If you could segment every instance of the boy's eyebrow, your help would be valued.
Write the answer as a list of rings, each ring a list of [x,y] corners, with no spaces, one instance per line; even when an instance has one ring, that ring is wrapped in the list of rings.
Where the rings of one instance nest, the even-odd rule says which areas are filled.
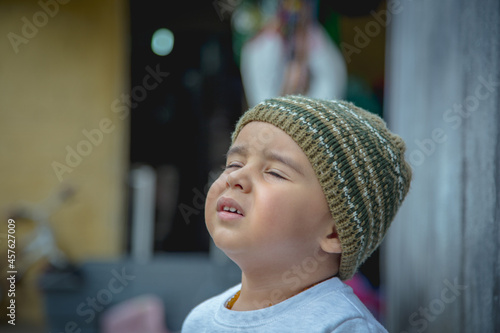
[[[227,152],[226,155],[226,157],[230,155],[236,154],[244,156],[246,156],[248,152],[248,150],[245,146],[239,145],[235,145],[237,146],[231,146]]]
[[[278,153],[279,152],[271,151],[267,151],[266,150],[265,155],[267,159],[277,161],[284,164],[288,166],[294,170],[298,173],[302,175],[304,175],[303,168],[292,159]]]
[[[286,156],[282,155],[275,151],[271,151],[266,149],[264,155],[266,159],[279,162],[288,166],[298,173],[304,176],[304,172],[302,167],[292,159]],[[235,146],[231,146],[226,154],[226,157],[234,154],[239,155],[246,157],[248,154],[248,147],[241,145],[237,145]]]

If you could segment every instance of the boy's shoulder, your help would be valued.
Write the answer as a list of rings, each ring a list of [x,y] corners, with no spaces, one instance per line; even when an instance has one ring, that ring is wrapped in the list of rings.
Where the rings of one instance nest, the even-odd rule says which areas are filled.
[[[307,326],[321,328],[320,332],[387,332],[384,327],[380,324],[370,311],[355,294],[352,288],[337,278],[333,278],[320,285],[309,293],[304,293],[304,297],[308,299],[302,307],[302,311],[307,312],[308,323],[303,324]]]

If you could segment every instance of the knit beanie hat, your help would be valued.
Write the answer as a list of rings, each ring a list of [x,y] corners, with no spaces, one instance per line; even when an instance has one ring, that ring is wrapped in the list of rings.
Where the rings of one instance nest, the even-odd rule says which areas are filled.
[[[358,268],[373,252],[380,244],[409,189],[412,172],[404,158],[405,144],[401,138],[388,130],[384,121],[378,116],[362,109],[349,102],[338,100],[321,100],[298,95],[289,95],[266,100],[245,112],[239,120],[232,135],[233,143],[243,127],[250,122],[255,121],[267,122],[286,132],[301,148],[309,160],[322,188],[335,224],[342,250],[339,272],[339,279],[346,280],[352,278]]]

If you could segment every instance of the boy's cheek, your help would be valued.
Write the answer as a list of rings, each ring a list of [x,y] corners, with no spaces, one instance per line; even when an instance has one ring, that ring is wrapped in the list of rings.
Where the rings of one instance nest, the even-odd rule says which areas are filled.
[[[223,174],[216,179],[210,187],[208,192],[207,195],[207,203],[210,199],[214,199],[214,197],[217,197],[224,191],[226,182],[226,176]]]
[[[221,175],[210,187],[207,193],[206,199],[205,202],[205,218],[206,220],[210,213],[215,213],[216,209],[216,204],[219,197],[224,190],[225,188],[225,180],[226,176],[225,175]]]

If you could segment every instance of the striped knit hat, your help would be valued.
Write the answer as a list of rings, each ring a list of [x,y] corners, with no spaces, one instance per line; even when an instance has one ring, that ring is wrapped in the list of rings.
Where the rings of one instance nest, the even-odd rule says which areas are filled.
[[[242,128],[249,122],[260,121],[269,123],[283,130],[298,144],[310,161],[325,195],[338,233],[342,248],[339,276],[342,280],[350,279],[361,265],[381,243],[387,230],[409,189],[412,174],[411,169],[404,159],[405,143],[400,137],[390,132],[381,118],[346,101],[315,99],[299,95],[290,95],[263,101],[243,114],[237,124],[232,136],[233,143]]]

